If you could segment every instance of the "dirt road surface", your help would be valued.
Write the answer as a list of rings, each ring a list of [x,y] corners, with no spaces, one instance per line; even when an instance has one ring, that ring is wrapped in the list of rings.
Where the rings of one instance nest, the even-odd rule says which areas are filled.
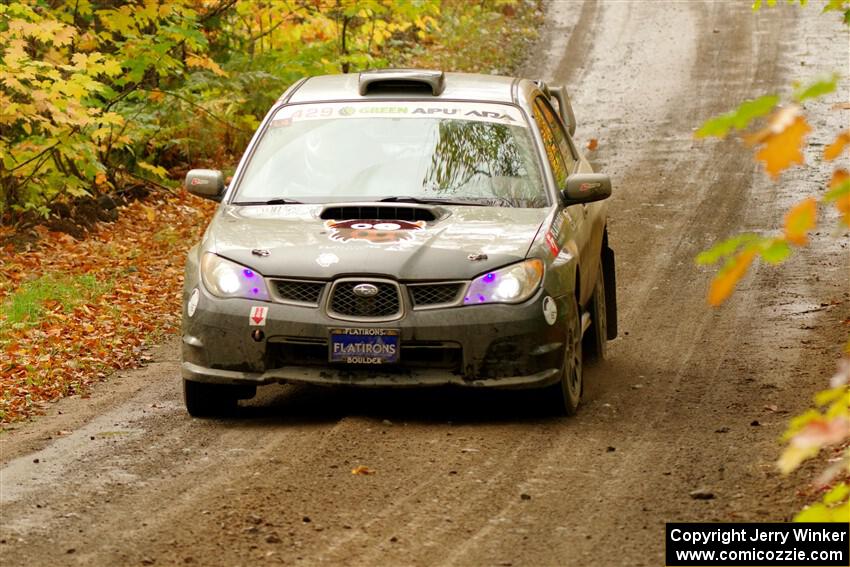
[[[809,469],[784,480],[773,469],[784,424],[831,375],[850,311],[848,243],[821,229],[811,248],[778,269],[759,267],[724,308],[709,311],[704,298],[710,272],[693,264],[694,256],[716,239],[747,229],[777,229],[789,203],[820,190],[829,173],[816,155],[847,118],[827,108],[834,100],[808,105],[817,115],[809,157],[814,172],[788,174],[774,187],[736,142],[693,142],[692,131],[704,118],[735,106],[739,101],[830,70],[847,71],[848,38],[839,22],[816,9],[781,6],[752,15],[748,2],[553,2],[548,29],[527,73],[569,84],[579,119],[578,144],[600,140],[592,159],[615,179],[610,232],[618,257],[621,338],[611,344],[609,361],[588,369],[585,405],[575,419],[540,417],[529,396],[461,391],[359,392],[278,386],[268,387],[233,420],[191,420],[181,405],[177,340],[162,346],[145,368],[113,376],[87,399],[68,399],[52,407],[47,416],[1,435],[0,562],[4,567],[62,565],[440,565],[445,566],[662,565],[665,521],[784,521],[804,501],[794,493],[812,475]],[[697,500],[688,495],[695,490],[710,492],[714,499]],[[375,474],[351,475],[362,464]]]

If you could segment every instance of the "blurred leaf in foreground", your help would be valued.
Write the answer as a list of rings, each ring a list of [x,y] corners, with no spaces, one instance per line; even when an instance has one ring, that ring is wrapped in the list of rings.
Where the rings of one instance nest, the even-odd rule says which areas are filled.
[[[824,149],[824,159],[830,161],[836,159],[850,143],[850,130],[842,131],[831,144]]]
[[[791,208],[785,216],[784,227],[784,233],[787,240],[793,244],[803,246],[807,244],[807,233],[816,226],[817,218],[817,200],[814,198],[808,198]]]
[[[708,299],[709,303],[713,306],[717,306],[723,303],[731,294],[734,290],[738,282],[746,273],[757,253],[756,249],[750,247],[745,249],[732,258],[714,279],[711,284]]]
[[[764,163],[767,173],[774,179],[783,171],[795,164],[804,164],[804,158],[802,148],[805,136],[812,130],[802,115],[799,107],[794,105],[779,110],[771,116],[768,126],[760,131],[746,137],[745,140],[749,145],[762,147],[757,153],[756,158]]]
[[[779,103],[779,97],[775,95],[767,95],[756,99],[743,102],[737,109],[709,119],[696,131],[695,137],[699,138],[710,137],[725,137],[733,129],[742,130],[748,127],[755,119],[766,115]]]

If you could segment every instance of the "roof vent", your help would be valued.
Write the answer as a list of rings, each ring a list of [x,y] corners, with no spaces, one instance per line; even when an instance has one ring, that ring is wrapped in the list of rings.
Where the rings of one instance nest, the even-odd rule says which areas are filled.
[[[406,69],[389,69],[383,70],[362,72],[359,76],[359,95],[394,92],[415,93],[429,93],[435,96],[441,95],[445,87],[445,74],[441,71]]]

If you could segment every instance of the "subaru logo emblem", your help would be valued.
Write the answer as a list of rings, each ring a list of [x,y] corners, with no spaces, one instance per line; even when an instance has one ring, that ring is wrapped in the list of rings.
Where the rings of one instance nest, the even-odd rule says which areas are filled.
[[[353,293],[359,297],[368,298],[376,296],[378,293],[378,287],[372,284],[363,283],[356,285],[353,289]]]

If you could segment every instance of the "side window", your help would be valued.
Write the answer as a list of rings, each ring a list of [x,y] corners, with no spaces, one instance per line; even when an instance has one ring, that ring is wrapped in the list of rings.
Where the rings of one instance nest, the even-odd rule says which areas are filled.
[[[538,103],[532,106],[533,117],[540,131],[546,155],[554,176],[557,187],[560,189],[564,187],[569,173],[558,144],[556,136],[545,117]]]
[[[540,108],[545,119],[554,134],[557,144],[564,159],[568,171],[572,171],[575,166],[575,161],[572,150],[562,123],[548,103],[539,98],[536,103]]]

